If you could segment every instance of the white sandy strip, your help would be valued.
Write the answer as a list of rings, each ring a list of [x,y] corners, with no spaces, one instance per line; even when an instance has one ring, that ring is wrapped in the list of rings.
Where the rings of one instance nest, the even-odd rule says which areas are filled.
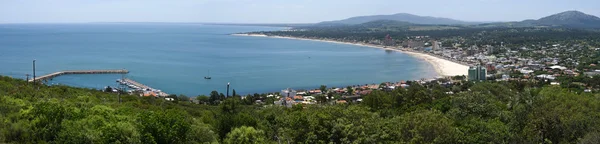
[[[387,48],[380,46],[367,44],[353,43],[335,41],[327,40],[312,39],[302,38],[288,37],[274,36],[270,36],[259,34],[231,34],[237,36],[249,36],[260,37],[281,38],[299,40],[307,40],[325,42],[341,44],[347,44],[361,46],[391,50],[401,52],[412,56],[418,58],[425,60],[433,66],[438,75],[445,76],[468,75],[468,66],[450,61],[445,59],[440,58],[426,54],[408,51],[405,51],[397,49]]]

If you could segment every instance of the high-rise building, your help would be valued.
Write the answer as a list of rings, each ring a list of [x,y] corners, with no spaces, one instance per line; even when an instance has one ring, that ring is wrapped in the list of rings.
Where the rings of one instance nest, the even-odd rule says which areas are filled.
[[[441,48],[441,43],[442,42],[434,41],[432,43],[432,50],[437,51],[435,50],[440,50]]]
[[[478,66],[479,72],[478,76],[479,75],[478,79],[482,81],[488,80],[487,79],[487,70],[486,68],[482,66]]]
[[[473,66],[475,67],[470,67],[468,71],[468,80],[471,81],[485,81],[487,76],[487,72],[485,67],[481,66]]]
[[[474,81],[478,79],[478,72],[477,68],[473,67],[470,67],[468,70],[468,80],[470,81]]]

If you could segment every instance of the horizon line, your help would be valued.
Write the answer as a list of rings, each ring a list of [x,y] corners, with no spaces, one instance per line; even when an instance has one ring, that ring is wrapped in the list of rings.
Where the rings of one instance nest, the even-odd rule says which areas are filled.
[[[0,22],[0,24],[104,24],[102,23],[109,24],[116,24],[137,23],[154,23],[161,24],[159,23],[170,24],[234,24],[253,25],[283,25],[288,24],[286,25],[297,24],[317,24],[315,23],[257,23],[249,22],[251,23],[233,22],[148,22],[140,21],[138,22]]]

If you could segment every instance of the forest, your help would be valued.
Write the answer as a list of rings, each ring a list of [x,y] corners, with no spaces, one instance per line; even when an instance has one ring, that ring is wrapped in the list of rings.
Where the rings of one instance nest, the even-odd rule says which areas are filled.
[[[314,105],[296,105],[290,108],[266,104],[244,103],[242,97],[219,98],[216,103],[198,104],[190,103],[188,99],[179,99],[175,101],[167,101],[161,98],[132,96],[107,93],[98,90],[60,86],[34,85],[23,80],[0,76],[0,143],[591,143],[600,143],[600,95],[589,93],[577,93],[564,88],[551,86],[535,87],[519,82],[490,82],[472,83],[461,85],[466,91],[453,94],[444,93],[450,89],[437,85],[414,85],[410,87],[388,91],[375,90],[371,94],[365,95],[362,103],[335,104],[325,103]]]
[[[490,28],[447,26],[441,25],[437,26],[413,25],[400,24],[383,21],[376,21],[359,25],[343,26],[317,27],[302,27],[298,29],[286,31],[251,32],[255,34],[262,34],[280,36],[285,36],[307,38],[324,38],[352,42],[363,42],[367,43],[374,40],[384,40],[388,34],[393,40],[396,45],[401,46],[402,42],[412,39],[416,36],[427,36],[431,40],[438,40],[448,44],[456,43],[460,43],[465,46],[480,45],[499,45],[501,41],[508,46],[520,47],[520,46],[551,42],[555,43],[560,42],[585,41],[591,45],[600,46],[600,32],[597,30],[593,30],[566,28],[530,27],[513,28],[507,27],[490,27]],[[426,42],[428,40],[416,40]]]

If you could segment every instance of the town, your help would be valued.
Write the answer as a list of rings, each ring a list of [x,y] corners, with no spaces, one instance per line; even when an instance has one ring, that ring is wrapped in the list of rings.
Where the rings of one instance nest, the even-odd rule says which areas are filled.
[[[363,41],[315,37],[298,37],[324,41],[334,41],[371,46],[383,47],[401,51],[421,53],[469,66],[466,70],[467,75],[447,76],[427,79],[407,80],[401,80],[393,82],[385,82],[378,84],[369,84],[353,85],[345,87],[334,87],[328,88],[324,85],[319,88],[310,90],[295,90],[291,88],[287,88],[279,92],[241,96],[233,93],[233,96],[237,96],[249,103],[270,105],[270,104],[291,106],[297,104],[313,104],[330,103],[334,104],[361,103],[363,96],[370,94],[373,90],[383,90],[390,91],[396,89],[405,89],[413,85],[439,85],[445,87],[444,93],[451,94],[469,90],[460,88],[461,86],[469,83],[491,81],[508,81],[530,83],[539,83],[547,85],[555,85],[567,88],[571,88],[578,92],[593,93],[600,91],[600,84],[597,75],[600,75],[600,67],[596,66],[600,63],[600,48],[597,43],[576,42],[570,41],[544,42],[505,45],[506,42],[498,42],[494,44],[476,45],[478,44],[468,45],[468,39],[460,39],[455,37],[445,38],[434,38],[430,36],[412,36],[397,40],[392,39],[388,34],[379,39],[375,39]],[[225,98],[229,96],[213,91],[210,96],[201,95],[195,98],[188,98],[191,102],[208,104]],[[290,35],[285,35],[274,32],[259,33],[274,36],[280,36],[295,37]],[[161,95],[169,100],[179,99],[177,95]],[[282,33],[305,32],[298,30],[286,30]],[[159,96],[145,92],[141,96]]]
[[[449,37],[437,37],[424,35],[418,36],[410,36],[395,40],[389,34],[365,40],[358,40],[347,38],[333,38],[314,36],[306,36],[311,30],[301,29],[299,30],[288,30],[272,32],[265,32],[249,33],[268,36],[287,37],[314,40],[339,42],[369,46],[380,47],[402,51],[421,53],[469,66],[469,68],[464,70],[467,75],[448,76],[428,79],[406,80],[391,82],[384,82],[380,84],[367,84],[328,88],[324,85],[317,89],[307,90],[296,90],[288,88],[278,92],[240,96],[240,98],[255,104],[270,104],[291,106],[295,104],[311,104],[330,103],[341,104],[362,102],[364,96],[369,94],[374,90],[381,90],[390,91],[396,89],[405,89],[414,85],[439,85],[445,87],[444,94],[452,94],[469,90],[460,87],[471,83],[488,81],[501,82],[515,82],[540,84],[540,86],[553,85],[572,89],[577,92],[588,93],[594,93],[600,91],[600,79],[596,76],[600,74],[600,67],[596,66],[600,63],[600,48],[599,43],[563,40],[551,41],[544,37],[549,30],[541,29],[521,29],[521,31],[532,31],[540,33],[539,40],[525,43],[512,41],[496,41],[486,44],[476,44],[468,39],[455,36]],[[219,97],[218,92],[214,92],[209,96],[199,96],[195,99],[189,99],[195,103],[211,103],[208,97]],[[294,33],[302,33],[302,36],[295,36]],[[476,34],[485,37],[482,33]],[[211,98],[215,100],[220,98]]]
[[[598,14],[594,9],[595,1],[554,1],[550,2],[528,1],[480,1],[465,2],[445,1],[374,1],[331,2],[327,1],[242,1],[239,6],[229,1],[142,1],[44,2],[2,1],[9,24],[0,24],[0,61],[9,75],[0,74],[0,143],[191,143],[258,144],[293,143],[439,143],[443,144],[500,143],[569,143],[600,144],[600,22],[600,18],[576,10],[566,11],[535,19],[554,10],[579,9]],[[88,83],[104,81],[111,86],[72,85],[69,81]],[[193,23],[197,21],[248,22],[252,24],[237,24]],[[390,12],[412,12],[431,15],[427,16]],[[272,22],[278,24],[259,24],[254,22]],[[111,67],[124,67],[129,69],[105,69]],[[215,76],[207,69],[217,69]],[[181,93],[194,95],[177,95],[176,88]],[[452,18],[469,19],[474,21],[457,20]],[[99,76],[86,75],[111,74]]]

